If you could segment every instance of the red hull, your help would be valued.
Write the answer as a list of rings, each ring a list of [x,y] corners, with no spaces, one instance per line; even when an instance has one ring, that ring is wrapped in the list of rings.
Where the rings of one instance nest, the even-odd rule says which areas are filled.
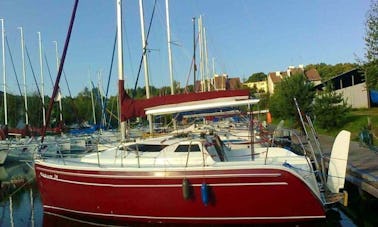
[[[69,215],[83,215],[103,219],[126,222],[181,223],[261,223],[305,221],[325,218],[325,212],[321,202],[312,192],[310,188],[294,174],[282,168],[273,169],[256,169],[189,171],[118,171],[74,170],[49,167],[37,162],[35,166],[37,179],[43,202],[45,211]],[[188,201],[183,198],[182,186],[183,178],[188,179],[192,187],[192,196]],[[209,185],[210,201],[208,205],[203,204],[201,197],[201,185],[204,181]]]

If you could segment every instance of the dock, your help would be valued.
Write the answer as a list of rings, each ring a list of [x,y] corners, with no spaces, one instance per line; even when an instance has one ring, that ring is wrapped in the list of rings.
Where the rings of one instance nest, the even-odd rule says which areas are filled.
[[[378,198],[378,152],[372,150],[356,141],[351,141],[350,146],[348,159],[346,180],[356,186],[361,190],[377,198]],[[319,143],[320,141],[322,151],[324,156],[329,157],[332,148],[334,137],[322,135],[318,135]]]

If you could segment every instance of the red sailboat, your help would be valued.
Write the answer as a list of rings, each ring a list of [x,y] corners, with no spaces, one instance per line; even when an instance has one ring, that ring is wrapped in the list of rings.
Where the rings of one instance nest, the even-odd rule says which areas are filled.
[[[35,161],[35,170],[45,212],[51,212],[71,216],[100,219],[108,223],[116,222],[125,224],[130,222],[204,224],[276,223],[324,219],[326,206],[343,198],[342,191],[345,177],[346,159],[348,154],[350,133],[343,130],[335,140],[327,178],[314,157],[296,154],[287,149],[276,147],[243,148],[232,150],[225,146],[216,134],[175,134],[132,142],[124,142],[117,146],[98,153],[88,154],[80,158],[50,159],[39,159]],[[142,101],[130,99],[124,91],[122,77],[119,83],[122,122],[131,117],[149,114],[164,114],[218,107],[248,105],[256,104],[258,100],[249,98],[249,92],[244,90],[234,91],[208,92],[160,97]],[[118,13],[121,9],[121,0],[117,0]]]

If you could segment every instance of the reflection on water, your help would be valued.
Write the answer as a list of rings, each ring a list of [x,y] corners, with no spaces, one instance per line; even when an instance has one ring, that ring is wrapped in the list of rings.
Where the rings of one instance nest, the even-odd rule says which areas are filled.
[[[23,162],[12,162],[0,167],[0,183],[1,181],[0,190],[0,226],[42,226],[42,215],[35,215],[42,212],[42,205],[39,198],[39,194],[36,188],[34,170],[31,164]]]
[[[109,223],[105,224],[89,220],[81,220],[50,213],[43,213],[43,209],[41,200],[35,180],[33,165],[23,162],[12,162],[0,167],[0,181],[1,185],[0,192],[0,226],[8,226],[12,227],[25,226],[80,226],[109,226]],[[336,207],[327,213],[327,220],[320,223],[295,223],[284,225],[268,225],[271,226],[378,226],[378,218],[374,212],[378,209],[377,204],[377,199],[373,198],[363,200],[358,193],[354,194],[352,188],[347,188],[349,193],[351,209],[345,210],[341,210]],[[174,226],[172,225],[130,224],[126,226]],[[353,217],[353,222],[348,216]]]

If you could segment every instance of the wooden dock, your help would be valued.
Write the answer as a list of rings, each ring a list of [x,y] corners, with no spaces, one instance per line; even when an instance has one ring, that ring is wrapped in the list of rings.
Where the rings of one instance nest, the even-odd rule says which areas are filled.
[[[347,171],[347,175],[346,180],[355,185],[361,190],[368,193],[378,199],[378,152],[370,149],[360,144],[359,142],[351,141],[348,159]],[[317,135],[324,155],[329,157],[334,139],[333,137],[321,135]]]

